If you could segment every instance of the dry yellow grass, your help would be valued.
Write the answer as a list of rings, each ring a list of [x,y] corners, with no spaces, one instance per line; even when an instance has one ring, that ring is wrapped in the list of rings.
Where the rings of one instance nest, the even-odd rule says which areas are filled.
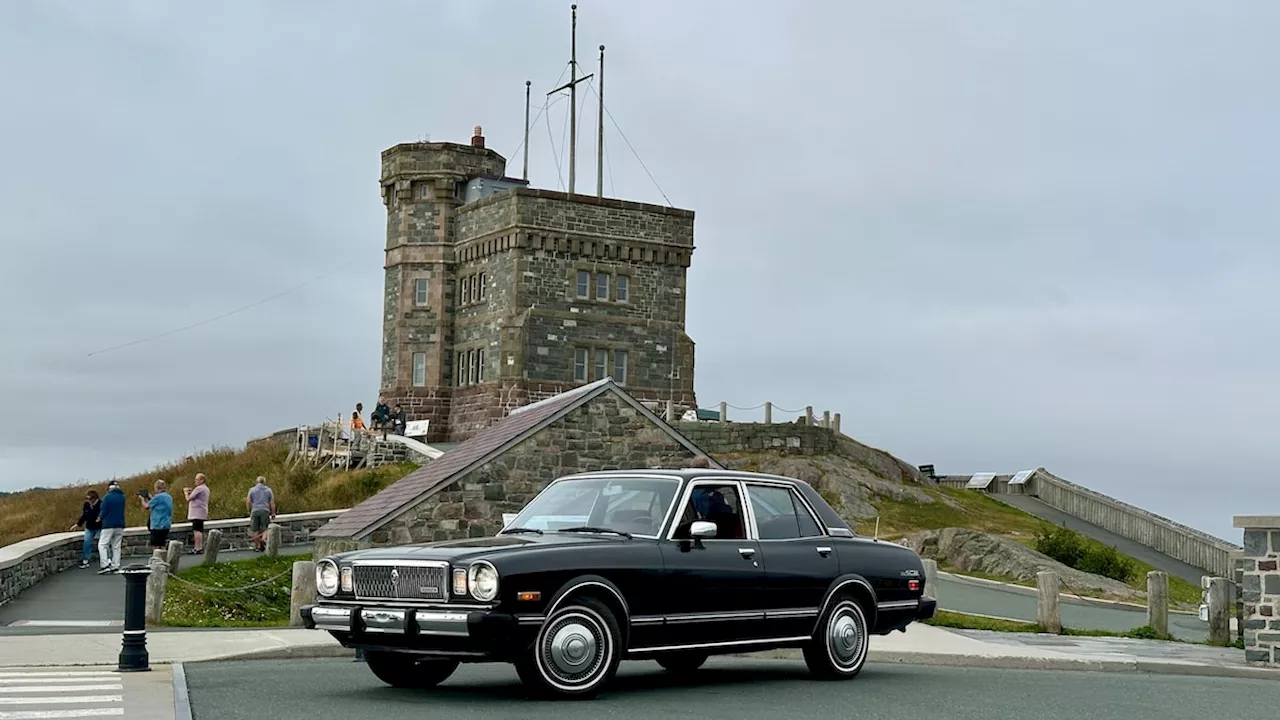
[[[127,499],[126,521],[129,526],[146,526],[146,517],[136,497],[137,490],[152,487],[159,478],[167,482],[175,502],[175,522],[186,521],[187,506],[181,488],[193,485],[193,477],[200,472],[205,473],[210,492],[210,519],[247,517],[244,498],[257,476],[264,475],[275,493],[278,513],[287,513],[346,508],[370,496],[416,467],[410,464],[390,465],[370,470],[336,471],[301,466],[293,470],[286,469],[287,448],[274,444],[263,444],[243,449],[217,448],[160,468],[119,480]],[[42,535],[67,530],[79,516],[86,490],[92,488],[105,495],[107,484],[103,482],[57,488],[33,490],[0,498],[0,546]]]

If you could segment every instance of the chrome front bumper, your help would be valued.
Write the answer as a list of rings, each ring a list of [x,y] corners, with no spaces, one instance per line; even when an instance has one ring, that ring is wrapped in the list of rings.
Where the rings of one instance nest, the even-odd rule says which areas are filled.
[[[338,632],[467,637],[471,635],[470,625],[477,619],[471,616],[478,611],[421,610],[380,607],[344,606],[316,606],[303,606],[302,614],[306,628]],[[482,616],[489,613],[479,611]]]

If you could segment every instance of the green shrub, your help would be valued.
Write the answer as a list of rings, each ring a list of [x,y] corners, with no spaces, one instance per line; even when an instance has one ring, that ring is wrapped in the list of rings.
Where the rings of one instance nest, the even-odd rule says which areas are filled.
[[[1088,539],[1064,525],[1047,531],[1037,532],[1035,550],[1072,568],[1127,583],[1132,580],[1137,571],[1132,561],[1113,547]]]

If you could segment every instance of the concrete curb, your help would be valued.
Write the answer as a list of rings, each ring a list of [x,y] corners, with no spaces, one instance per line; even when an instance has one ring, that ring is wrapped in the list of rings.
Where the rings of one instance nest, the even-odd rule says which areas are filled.
[[[1113,660],[1019,657],[871,650],[868,656],[869,663],[951,667],[975,667],[1001,669],[1118,672],[1273,680],[1280,681],[1280,670],[1250,667],[1231,667],[1186,663],[1139,660]],[[202,660],[195,662],[215,662],[253,660],[354,658],[354,651],[338,645],[312,645],[240,653]],[[734,653],[730,657],[780,659],[798,659],[802,657],[798,651],[776,651],[772,653]]]

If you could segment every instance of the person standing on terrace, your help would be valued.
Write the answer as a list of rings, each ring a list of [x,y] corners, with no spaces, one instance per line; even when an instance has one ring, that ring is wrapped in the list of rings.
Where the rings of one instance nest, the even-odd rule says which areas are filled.
[[[69,530],[73,531],[83,526],[84,532],[82,558],[79,568],[87,568],[94,550],[101,534],[102,522],[99,516],[100,504],[100,499],[96,490],[91,489],[87,491],[80,518],[76,522]]]

